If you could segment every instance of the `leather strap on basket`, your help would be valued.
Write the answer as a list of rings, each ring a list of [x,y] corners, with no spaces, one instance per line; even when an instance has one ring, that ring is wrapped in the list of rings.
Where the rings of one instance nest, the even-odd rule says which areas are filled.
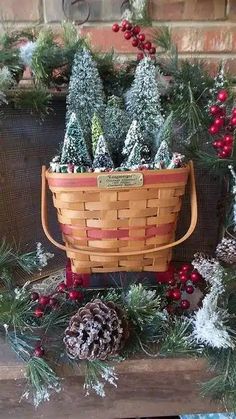
[[[197,201],[195,179],[193,163],[190,161],[190,181],[191,189],[190,193],[191,211],[191,220],[189,228],[187,232],[179,239],[171,243],[162,246],[144,250],[134,251],[119,252],[109,253],[109,256],[128,256],[141,255],[148,254],[171,248],[178,245],[188,239],[193,232],[196,226],[197,220]],[[47,211],[46,188],[46,168],[44,165],[42,168],[42,179],[41,202],[41,216],[42,226],[45,234],[51,243],[60,249],[67,252],[72,251],[79,254],[101,256],[107,256],[107,253],[80,249],[66,246],[57,242],[51,235],[48,228]]]

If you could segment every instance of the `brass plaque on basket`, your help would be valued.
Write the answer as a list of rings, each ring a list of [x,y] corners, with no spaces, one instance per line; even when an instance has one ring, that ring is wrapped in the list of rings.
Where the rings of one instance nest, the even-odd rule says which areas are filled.
[[[117,174],[113,173],[111,174],[103,175],[99,175],[97,179],[97,184],[99,188],[109,189],[110,188],[124,188],[135,187],[139,187],[143,186],[143,174],[141,173],[135,173]]]

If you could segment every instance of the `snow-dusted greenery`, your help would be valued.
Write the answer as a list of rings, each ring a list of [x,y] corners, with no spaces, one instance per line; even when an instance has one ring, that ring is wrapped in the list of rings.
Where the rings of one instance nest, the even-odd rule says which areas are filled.
[[[168,143],[164,140],[163,140],[160,145],[155,156],[154,161],[155,165],[158,165],[158,168],[167,168],[169,165],[171,161],[171,155],[169,149]]]
[[[96,63],[92,58],[91,53],[85,48],[82,50],[75,54],[69,86],[69,92],[67,98],[67,120],[69,120],[71,114],[75,112],[85,139],[87,143],[91,148],[91,121],[95,112],[98,116],[102,116],[104,111],[104,95],[102,82],[99,75]]]
[[[97,114],[96,113],[93,115],[92,122],[92,126],[91,130],[92,138],[92,145],[93,153],[95,152],[98,140],[100,136],[104,134],[103,131],[101,120]]]
[[[202,306],[194,315],[192,320],[193,326],[192,338],[199,344],[203,344],[213,348],[235,348],[235,343],[231,334],[227,323],[229,319],[229,314],[227,309],[220,307],[219,300],[225,290],[223,281],[224,277],[224,269],[220,264],[218,260],[205,258],[201,255],[198,255],[193,262],[193,265],[198,271],[210,286],[210,292],[203,298]]]
[[[112,168],[113,166],[113,162],[109,153],[109,152],[105,139],[103,135],[101,135],[98,140],[95,153],[94,156],[93,166],[95,169],[99,169],[104,168],[102,169]]]
[[[144,139],[138,122],[137,120],[133,120],[130,126],[125,140],[124,147],[122,153],[125,159],[123,164],[125,165],[123,166],[128,166],[137,165],[141,163],[142,157],[142,150],[145,145]]]
[[[164,123],[164,119],[161,110],[160,95],[156,75],[156,68],[151,59],[146,57],[139,64],[136,69],[134,81],[130,90],[126,98],[126,106],[132,120],[138,120],[145,140],[151,143]]]
[[[74,112],[70,114],[70,118],[67,127],[64,140],[61,157],[61,163],[72,163],[78,165],[86,166],[90,166],[91,162],[85,141],[81,127],[79,121],[78,121],[75,113]]]
[[[22,62],[25,66],[31,66],[33,54],[35,50],[37,47],[37,43],[35,42],[30,41],[20,46],[19,50],[20,56],[20,58]]]
[[[14,78],[13,77],[8,67],[5,66],[0,69],[0,92],[4,92],[15,84]]]

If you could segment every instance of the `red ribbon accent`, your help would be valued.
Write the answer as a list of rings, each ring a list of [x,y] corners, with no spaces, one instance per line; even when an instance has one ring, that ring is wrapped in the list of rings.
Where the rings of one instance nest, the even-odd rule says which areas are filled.
[[[154,225],[146,227],[140,227],[140,229],[145,229],[145,236],[135,236],[129,235],[130,231],[129,229],[122,229],[116,230],[112,229],[110,230],[95,228],[87,228],[83,230],[88,232],[86,237],[78,236],[73,235],[74,238],[78,240],[94,239],[98,240],[107,239],[112,239],[135,240],[144,240],[148,238],[154,237],[158,235],[163,235],[171,233],[173,231],[174,223],[167,223],[169,224],[164,224],[157,226]],[[61,224],[61,228],[62,232],[66,235],[72,235],[74,230],[76,226]]]
[[[48,177],[48,182],[49,186],[54,187],[97,187],[97,178],[98,174],[91,175],[75,174],[76,178],[65,178],[69,174],[65,174],[65,177]],[[176,169],[176,173],[169,173],[166,170],[164,174],[160,171],[159,173],[145,173],[143,170],[143,178],[144,186],[159,183],[165,183],[163,184],[180,182],[186,183],[188,175],[188,172],[182,172],[178,173],[178,169]],[[103,175],[100,172],[99,175]],[[119,173],[114,173],[117,175]]]

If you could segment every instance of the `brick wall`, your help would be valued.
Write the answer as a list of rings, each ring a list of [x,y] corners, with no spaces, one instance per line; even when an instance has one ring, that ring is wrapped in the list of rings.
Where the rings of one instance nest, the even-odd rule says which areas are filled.
[[[178,45],[181,56],[186,57],[199,56],[206,59],[213,68],[219,60],[224,60],[231,73],[236,73],[236,0],[149,0],[149,11],[154,27],[169,25],[172,29],[173,35]],[[133,54],[134,50],[129,41],[125,41],[120,33],[116,34],[111,31],[111,23],[120,20],[121,15],[120,8],[124,0],[87,0],[91,8],[90,20],[79,28],[82,32],[90,35],[93,44],[104,51],[114,47],[115,51],[124,54]],[[65,18],[62,8],[62,0],[0,0],[0,11],[5,20],[13,21],[16,26],[38,22],[45,24],[56,25]],[[67,5],[73,0],[67,0],[65,9],[72,19],[84,20],[87,13],[86,1],[70,7]]]

